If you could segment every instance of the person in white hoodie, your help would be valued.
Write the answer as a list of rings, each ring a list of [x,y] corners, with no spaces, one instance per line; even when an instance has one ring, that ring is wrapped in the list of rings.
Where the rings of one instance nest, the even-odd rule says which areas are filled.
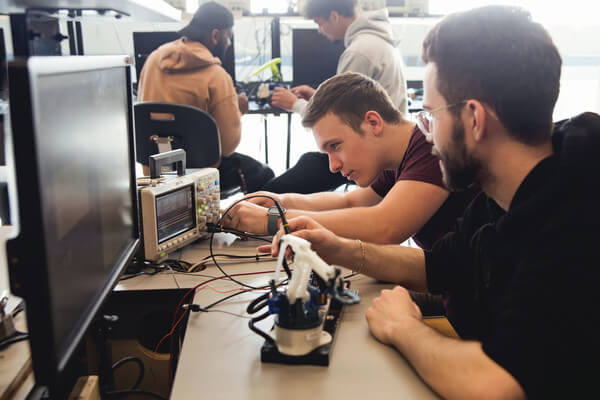
[[[407,115],[406,84],[404,77],[402,58],[395,41],[386,9],[360,14],[356,14],[356,0],[307,0],[304,11],[306,17],[312,19],[319,27],[319,32],[331,41],[344,40],[345,49],[338,62],[337,73],[352,72],[362,73],[381,84],[403,116]],[[326,153],[310,152],[303,155],[295,166],[280,176],[267,183],[263,189],[275,193],[312,193],[331,190],[349,181],[339,173],[331,172]],[[303,114],[307,104],[316,90],[306,85],[302,85],[291,89],[275,88],[271,102],[275,106]]]

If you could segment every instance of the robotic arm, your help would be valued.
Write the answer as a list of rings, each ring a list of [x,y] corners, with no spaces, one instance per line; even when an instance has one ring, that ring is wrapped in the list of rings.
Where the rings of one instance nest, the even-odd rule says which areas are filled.
[[[346,288],[342,277],[340,269],[327,264],[310,248],[310,243],[302,238],[290,235],[284,235],[280,240],[280,250],[274,277],[270,282],[271,292],[256,299],[248,307],[248,313],[252,314],[268,304],[268,312],[251,320],[249,324],[250,329],[262,336],[269,342],[276,345],[280,353],[293,356],[299,356],[307,354],[319,347],[332,342],[329,333],[323,331],[323,320],[329,306],[329,296],[343,304],[348,305],[358,303],[360,298],[356,292]],[[289,247],[293,253],[294,270],[287,289],[279,292],[275,285],[281,282],[281,272],[285,264],[286,251]],[[254,323],[272,314],[275,314],[275,338],[255,327]],[[317,285],[311,285],[311,271],[315,272],[313,281],[317,281]]]
[[[287,298],[290,303],[294,303],[299,299],[305,302],[310,299],[310,294],[308,288],[311,272],[312,271],[324,282],[327,289],[335,298],[344,304],[354,304],[360,301],[359,297],[352,291],[347,291],[344,287],[344,282],[339,269],[332,266],[326,263],[310,248],[310,243],[304,239],[291,235],[284,235],[280,240],[280,250],[274,278],[275,283],[279,281],[286,251],[288,247],[294,252],[294,273],[291,278],[286,294]]]

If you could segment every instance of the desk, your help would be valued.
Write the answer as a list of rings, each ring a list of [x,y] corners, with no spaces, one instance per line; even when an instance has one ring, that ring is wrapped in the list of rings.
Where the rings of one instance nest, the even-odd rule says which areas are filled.
[[[352,278],[352,288],[357,289],[361,296],[361,304],[344,307],[337,330],[329,367],[309,366],[297,366],[261,363],[259,351],[264,340],[250,331],[247,325],[248,320],[218,312],[196,313],[190,315],[172,392],[170,398],[179,400],[203,397],[214,399],[290,399],[306,400],[314,397],[336,399],[381,398],[393,396],[399,398],[429,399],[437,397],[394,348],[380,344],[371,336],[363,313],[382,289],[393,286],[388,284],[378,284],[372,279],[360,275]],[[125,281],[118,286],[119,290],[147,288],[158,288],[163,284],[171,288],[175,287],[174,277],[181,287],[190,286],[207,278],[196,278],[185,275],[158,275],[153,277],[145,276]],[[249,301],[257,297],[259,293],[244,293],[213,308],[243,315]],[[275,261],[230,263],[223,266],[228,273],[272,270]],[[204,241],[184,249],[181,254],[181,259],[187,261],[199,260],[207,254],[208,241]],[[256,242],[238,242],[228,249],[220,248],[219,253],[255,254]],[[205,306],[225,296],[208,289],[203,289],[196,294],[194,302]],[[266,283],[271,274],[236,278],[257,286]],[[230,281],[221,280],[210,283],[214,289],[225,290],[234,289],[238,286]],[[257,325],[267,330],[273,324],[271,317]],[[208,267],[203,273],[210,275],[220,275],[214,267]]]
[[[290,157],[291,135],[291,116],[294,112],[287,111],[277,107],[274,107],[269,104],[262,105],[255,101],[249,99],[248,106],[248,114],[260,114],[264,115],[271,114],[276,115],[287,114],[287,130],[286,153],[286,170],[290,168]],[[268,163],[268,134],[267,121],[265,117],[264,126],[265,156],[265,163]]]

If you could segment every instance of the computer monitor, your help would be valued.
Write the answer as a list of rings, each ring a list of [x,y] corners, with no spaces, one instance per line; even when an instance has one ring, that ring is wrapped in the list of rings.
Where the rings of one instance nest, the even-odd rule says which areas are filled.
[[[74,383],[68,367],[71,357],[100,308],[139,246],[140,238],[137,213],[132,98],[128,56],[77,56],[73,57],[34,57],[9,63],[10,107],[18,199],[19,235],[6,243],[12,292],[25,299],[31,350],[36,386],[46,388],[54,399],[66,398]]]
[[[176,31],[155,31],[151,32],[133,32],[133,40],[137,78],[138,82],[144,64],[147,58],[152,52],[163,44],[179,39],[182,36]],[[232,44],[227,50],[223,60],[221,60],[223,68],[226,70],[231,77],[234,83],[236,82],[235,73],[234,44],[232,38]]]
[[[314,87],[316,87],[325,80],[335,75],[337,71],[337,66],[339,58],[344,50],[344,45],[342,41],[331,42],[326,37],[322,35],[315,29],[293,29],[292,34],[293,85],[296,86],[304,84]]]
[[[0,101],[7,99],[7,58],[5,42],[4,36],[4,32],[2,28],[0,28]]]

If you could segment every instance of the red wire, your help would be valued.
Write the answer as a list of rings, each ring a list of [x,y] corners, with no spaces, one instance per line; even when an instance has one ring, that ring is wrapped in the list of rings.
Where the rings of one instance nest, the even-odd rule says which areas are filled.
[[[162,337],[157,344],[154,350],[154,353],[157,353],[160,346],[165,339],[173,334],[176,328],[183,319],[186,314],[188,310],[186,309],[179,319],[177,321],[173,327],[172,325],[171,331]],[[150,359],[149,368],[153,378],[156,390],[156,380],[153,369],[153,363],[154,359],[152,358]],[[169,365],[170,363],[170,358],[169,360]]]
[[[170,357],[173,352],[173,340],[172,335],[175,329],[182,319],[185,314],[185,311],[177,321],[177,315],[185,299],[193,292],[201,286],[214,281],[230,277],[239,276],[255,275],[260,274],[273,273],[275,270],[270,270],[268,271],[263,271],[242,273],[234,274],[224,275],[206,280],[198,284],[186,292],[178,304],[175,311],[173,318],[172,327],[170,332],[162,338],[159,344],[165,339],[171,335],[170,344]],[[168,373],[169,381],[169,386],[172,380],[171,359],[169,359]]]

